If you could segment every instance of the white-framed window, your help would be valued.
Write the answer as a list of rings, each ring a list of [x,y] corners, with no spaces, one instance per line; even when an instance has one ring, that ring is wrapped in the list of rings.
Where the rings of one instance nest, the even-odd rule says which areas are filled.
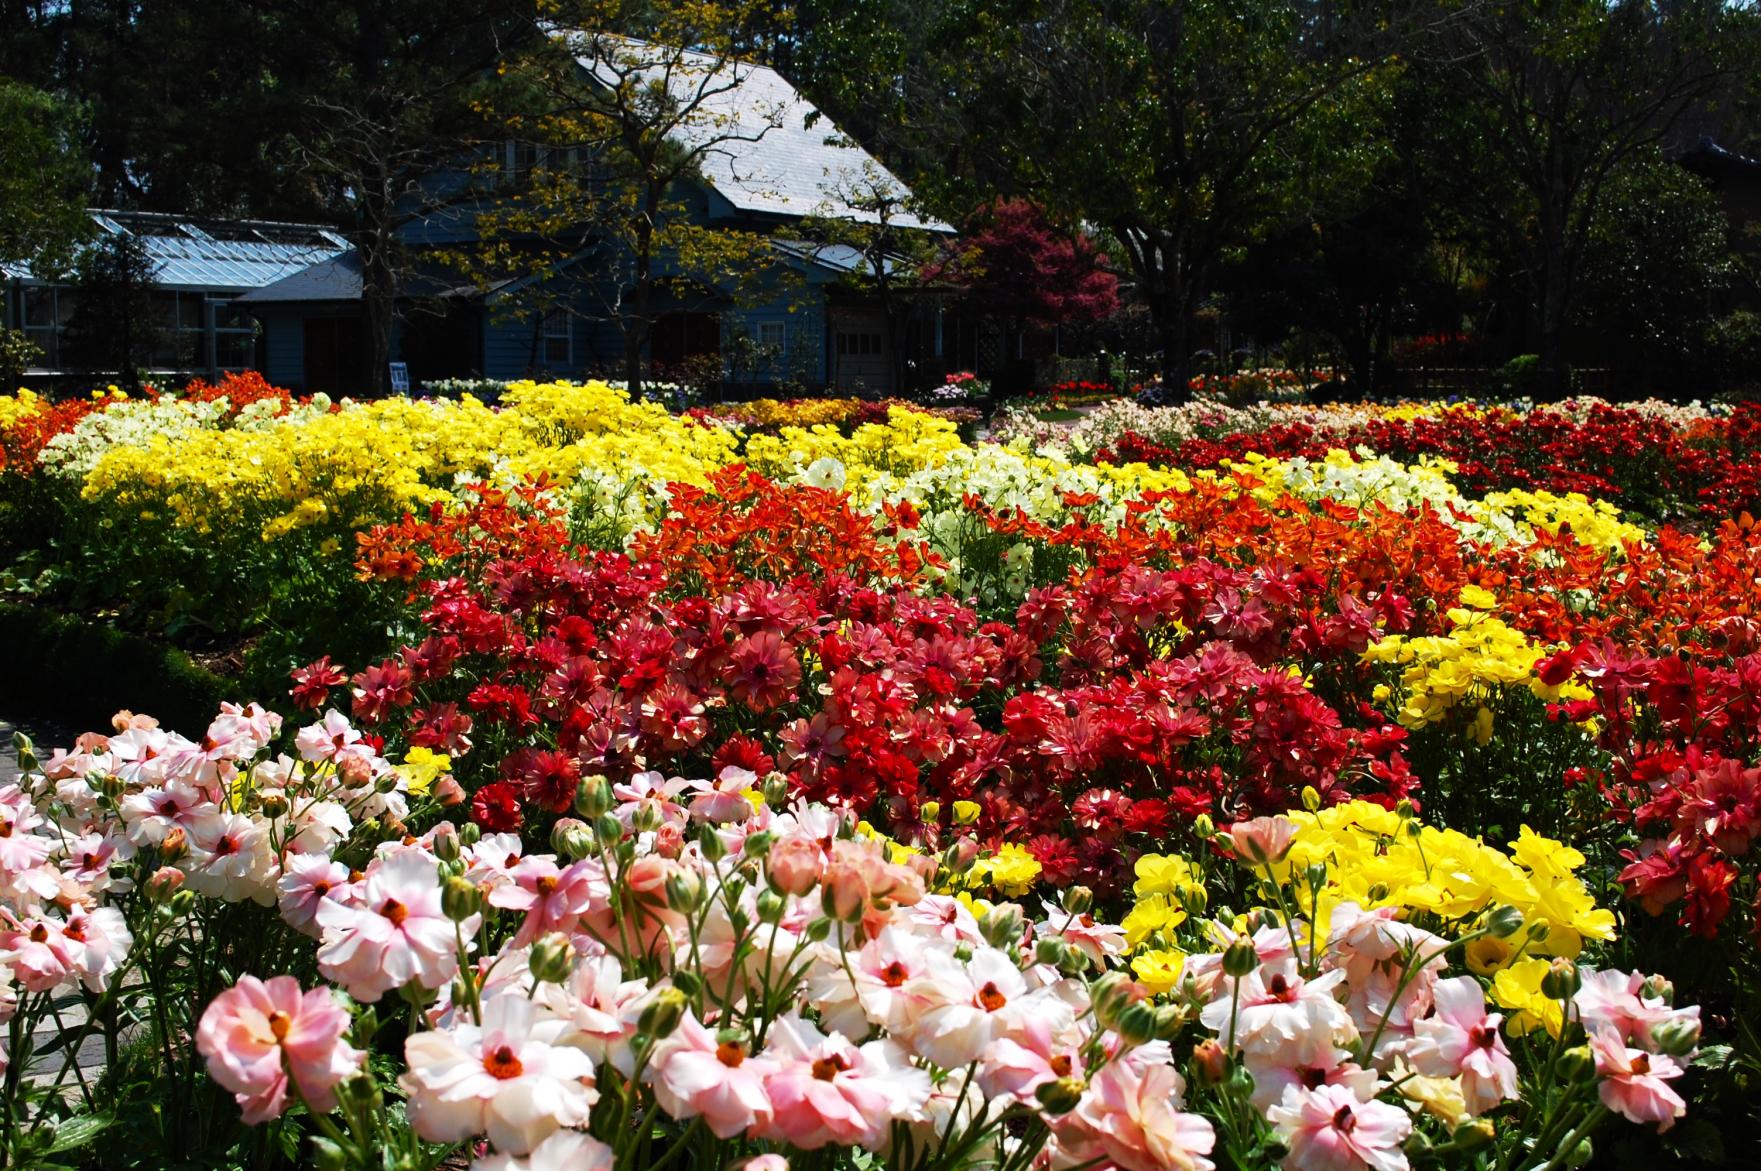
[[[566,310],[554,309],[546,313],[542,321],[541,338],[541,357],[544,365],[553,368],[572,366],[572,318]]]
[[[757,339],[759,346],[779,356],[783,355],[786,349],[787,332],[785,322],[780,320],[767,320],[759,322]]]
[[[255,366],[256,354],[257,322],[246,310],[229,304],[230,298],[209,298],[214,324],[214,364],[221,370],[242,371]]]
[[[28,339],[40,349],[43,355],[39,360],[45,368],[54,369],[60,366],[60,343],[62,334],[73,313],[74,297],[70,291],[52,286],[24,286],[23,291],[22,325]]]

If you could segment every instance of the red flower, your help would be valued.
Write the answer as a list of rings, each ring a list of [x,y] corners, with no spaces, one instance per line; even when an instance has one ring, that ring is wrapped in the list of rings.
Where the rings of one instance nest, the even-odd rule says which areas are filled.
[[[1731,904],[1730,890],[1738,876],[1735,867],[1723,860],[1702,853],[1691,860],[1688,867],[1687,893],[1681,920],[1693,933],[1708,938],[1714,937],[1720,924],[1729,912]]]
[[[761,631],[738,642],[730,653],[729,685],[732,696],[755,711],[761,711],[787,701],[801,678],[801,668],[791,648],[774,631]]]
[[[317,711],[328,701],[330,690],[349,681],[346,672],[332,662],[328,654],[306,666],[295,669],[290,673],[295,685],[289,692],[298,708]]]
[[[514,786],[505,782],[496,782],[485,786],[476,793],[471,802],[471,815],[473,820],[488,832],[515,832],[520,828],[523,820],[517,791]]]

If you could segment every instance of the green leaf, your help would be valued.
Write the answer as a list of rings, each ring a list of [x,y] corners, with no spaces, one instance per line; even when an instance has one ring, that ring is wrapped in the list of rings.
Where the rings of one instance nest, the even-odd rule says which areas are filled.
[[[87,1146],[106,1130],[116,1123],[113,1115],[80,1115],[59,1124],[47,1153],[54,1154],[68,1151]]]

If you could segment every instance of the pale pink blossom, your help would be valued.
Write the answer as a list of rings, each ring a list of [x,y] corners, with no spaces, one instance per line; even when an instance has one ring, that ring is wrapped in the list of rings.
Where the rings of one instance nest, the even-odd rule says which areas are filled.
[[[977,1059],[996,1038],[1004,1036],[1035,1013],[1046,1011],[1047,994],[1030,992],[1022,972],[1008,955],[988,947],[979,947],[965,963],[949,952],[930,951],[924,972],[908,985],[909,994],[925,1007],[900,1023],[893,1034],[919,1055],[946,1069],[961,1068]]]
[[[0,922],[7,924],[0,932],[0,961],[12,968],[13,978],[29,992],[50,991],[71,978],[75,967],[72,950],[77,945],[64,939],[62,921],[37,913],[20,921],[4,908],[0,908]]]
[[[482,1025],[458,1022],[452,1028],[419,1032],[405,1040],[407,1071],[398,1084],[406,1091],[411,1125],[419,1136],[431,1142],[461,1142],[484,1134],[498,1150],[515,1155],[527,1154],[560,1128],[584,1125],[597,1098],[591,1059],[582,1051],[554,1043],[563,1028],[560,1022],[538,1019],[536,1007],[520,993],[506,992],[484,1003]]]
[[[300,932],[315,938],[321,937],[322,932],[318,924],[318,910],[325,901],[347,903],[353,894],[348,868],[324,855],[295,855],[288,858],[277,884],[279,909],[283,920]]]
[[[1667,1130],[1686,1112],[1685,1102],[1666,1082],[1682,1075],[1682,1068],[1670,1057],[1627,1047],[1615,1031],[1605,1028],[1589,1037],[1599,1081],[1598,1092],[1603,1105],[1635,1123],[1657,1123],[1659,1132]]]
[[[921,900],[906,910],[903,921],[919,934],[935,936],[951,944],[967,943],[974,944],[981,942],[983,938],[979,923],[968,906],[952,896],[931,894],[926,894]]]
[[[71,909],[61,928],[62,945],[71,967],[89,990],[97,992],[109,986],[134,942],[122,912],[114,907],[103,906],[88,910],[78,907]]]
[[[1279,815],[1261,817],[1233,824],[1229,832],[1237,856],[1244,864],[1252,866],[1270,866],[1282,861],[1288,852],[1295,836],[1297,827],[1289,818]]]
[[[560,984],[548,983],[537,986],[535,998],[569,1026],[565,1041],[584,1050],[597,1062],[607,1062],[629,1077],[634,1064],[631,1045],[649,986],[641,979],[625,980],[618,957],[607,954],[582,956],[566,981]]]
[[[638,810],[649,810],[658,824],[685,820],[687,809],[676,799],[686,790],[687,782],[681,778],[664,778],[660,773],[651,771],[633,774],[628,782],[613,785],[613,796],[619,803],[613,811],[627,829],[632,828]]]
[[[234,1095],[243,1110],[244,1121],[253,1125],[279,1116],[285,1108],[289,1083],[313,1111],[322,1115],[335,1107],[334,1087],[361,1068],[365,1055],[342,1041],[350,1018],[326,987],[303,992],[292,976],[277,976],[265,981],[246,975],[207,1006],[198,1026],[196,1040],[213,1078]]]
[[[39,865],[47,858],[54,848],[53,840],[36,831],[44,824],[40,815],[28,804],[0,802],[0,873],[19,873]],[[17,793],[16,786],[10,788]]]
[[[1312,1018],[1312,1026],[1298,1031],[1281,1045],[1253,1050],[1244,1054],[1244,1065],[1255,1082],[1251,1102],[1263,1113],[1281,1100],[1291,1086],[1312,1087],[1324,1084],[1344,1084],[1365,1100],[1373,1095],[1379,1080],[1377,1073],[1353,1063],[1351,1051],[1341,1046],[1336,1015],[1326,1006],[1311,1001],[1305,1008]]]
[[[740,822],[752,816],[755,808],[746,795],[757,781],[756,774],[746,769],[731,765],[723,768],[715,781],[695,780],[686,782],[686,790],[691,794],[688,808],[692,819],[717,823]]]
[[[1662,997],[1644,994],[1645,977],[1636,972],[1581,969],[1580,988],[1574,996],[1574,1004],[1587,1033],[1611,1029],[1625,1041],[1647,1049],[1655,1048],[1653,1032],[1666,1022],[1679,1021],[1698,1026],[1700,1009],[1698,1005],[1675,1010]]]
[[[1072,914],[1049,900],[1041,900],[1047,916],[1033,925],[1036,938],[1058,938],[1083,955],[1096,967],[1104,967],[1109,960],[1123,955],[1127,948],[1126,934],[1120,926],[1098,922],[1089,914]]]
[[[471,1163],[470,1171],[613,1171],[615,1164],[615,1151],[610,1146],[580,1131],[560,1130],[551,1135],[525,1155],[498,1153],[482,1156]]]
[[[1071,1120],[1082,1134],[1124,1171],[1210,1171],[1214,1164],[1206,1157],[1215,1146],[1215,1132],[1209,1120],[1183,1110],[1184,1084],[1178,1072],[1170,1065],[1158,1065],[1144,1070],[1127,1063],[1113,1062],[1101,1068],[1090,1080]]]
[[[773,1024],[764,1056],[776,1062],[776,1070],[765,1080],[774,1115],[766,1134],[810,1151],[832,1143],[876,1148],[894,1120],[912,1121],[919,1117],[932,1089],[928,1073],[910,1066],[897,1046],[888,1041],[872,1041],[859,1048],[840,1035],[826,1035],[797,1015],[779,1017]]]
[[[1084,1038],[1075,1025],[1075,1014],[1070,1007],[1058,1001],[1046,1001],[1039,1010],[1018,1025],[1011,1034],[993,1040],[980,1057],[976,1082],[988,1097],[1032,1103],[1035,1090],[1044,1083],[1070,1077],[1083,1077],[1084,1065],[1080,1052]]]
[[[1402,1146],[1413,1128],[1406,1111],[1375,1100],[1362,1100],[1346,1085],[1322,1085],[1311,1090],[1299,1087],[1289,1089],[1281,1103],[1267,1111],[1267,1118],[1289,1150],[1283,1166],[1298,1171],[1404,1171],[1409,1165]]]
[[[676,1120],[700,1116],[710,1131],[723,1140],[764,1129],[770,1125],[772,1110],[764,1080],[779,1070],[774,1060],[761,1056],[748,1056],[742,1043],[720,1040],[689,1011],[673,1034],[658,1045],[648,1068],[648,1077],[661,1108]]]
[[[189,856],[183,865],[189,875],[188,886],[198,892],[230,903],[249,899],[267,906],[274,901],[274,883],[277,865],[266,825],[240,813],[216,812],[198,820],[188,831]]]
[[[1503,1101],[1518,1097],[1517,1072],[1499,1030],[1502,1015],[1487,1013],[1482,986],[1470,975],[1436,981],[1434,988],[1435,1015],[1414,1022],[1414,1038],[1405,1046],[1405,1056],[1416,1072],[1428,1077],[1460,1077],[1467,1112],[1478,1116]]]
[[[1201,1022],[1218,1035],[1226,1047],[1243,1049],[1250,1053],[1275,1054],[1306,1033],[1320,1026],[1326,1036],[1335,1038],[1351,1034],[1352,1025],[1334,993],[1345,977],[1343,972],[1331,971],[1312,979],[1303,978],[1294,959],[1264,964],[1241,979],[1238,993],[1227,978],[1218,984],[1213,1000],[1201,1011]]]
[[[324,940],[316,956],[323,975],[345,987],[354,998],[370,1004],[391,990],[415,980],[425,988],[437,989],[451,979],[457,968],[456,937],[461,934],[467,941],[475,934],[481,916],[473,915],[457,926],[443,912],[436,860],[416,850],[406,850],[373,862],[350,903],[321,901],[316,917]]]
[[[583,916],[608,909],[611,901],[611,891],[601,862],[595,858],[582,859],[563,869],[558,868],[551,856],[530,856],[519,862],[509,873],[510,881],[491,889],[486,902],[498,908],[522,912],[525,916],[513,940],[513,947],[525,946],[540,936],[552,932],[572,932]]]
[[[914,983],[928,973],[930,954],[949,951],[937,940],[925,940],[891,924],[855,952],[846,952],[830,941],[823,945],[807,985],[808,1000],[817,1008],[827,1026],[851,1036],[865,1036],[875,1024],[895,1034],[909,1030],[910,1022],[931,1003],[921,984]]]
[[[121,803],[121,814],[129,839],[138,846],[158,846],[173,828],[190,831],[199,820],[216,812],[216,805],[197,788],[174,781],[160,788],[151,788],[125,795]]]
[[[295,736],[295,746],[302,760],[310,762],[333,761],[344,755],[356,755],[367,750],[362,735],[343,714],[335,709],[328,709],[319,722],[302,727]]]
[[[1355,903],[1344,903],[1333,910],[1328,960],[1345,973],[1348,992],[1346,1006],[1360,1032],[1377,1035],[1377,1057],[1412,1037],[1414,1022],[1431,1012],[1433,986],[1446,965],[1447,941],[1424,929],[1396,919],[1398,908],[1386,907],[1364,913]]]

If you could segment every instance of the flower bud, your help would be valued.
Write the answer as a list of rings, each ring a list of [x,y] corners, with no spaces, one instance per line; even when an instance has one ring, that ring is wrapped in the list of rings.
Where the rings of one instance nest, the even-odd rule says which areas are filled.
[[[310,1140],[312,1149],[314,1171],[347,1171],[349,1164],[347,1156],[341,1147],[332,1140],[321,1136],[312,1136]]]
[[[1586,1135],[1577,1142],[1564,1156],[1562,1165],[1572,1171],[1585,1167],[1591,1162],[1594,1153],[1591,1138]]]
[[[14,753],[21,771],[28,773],[36,770],[39,761],[34,752],[34,745],[31,739],[25,733],[15,730],[12,737],[12,742]]]
[[[146,881],[143,892],[148,902],[156,906],[164,903],[177,893],[185,880],[184,872],[174,867],[164,866],[156,870]]]
[[[565,818],[558,820],[551,833],[551,844],[554,851],[563,858],[572,861],[587,857],[593,850],[593,835],[586,823],[574,818]]]
[[[437,826],[432,835],[432,849],[436,857],[444,862],[451,862],[459,859],[461,851],[460,837],[457,829],[451,822],[445,822]]]
[[[1416,816],[1416,807],[1410,798],[1403,798],[1396,804],[1396,814],[1403,820],[1410,820]]]
[[[1508,904],[1502,904],[1492,909],[1486,918],[1485,925],[1492,935],[1499,938],[1507,938],[1517,932],[1523,925],[1523,916],[1520,910]]]
[[[105,774],[99,780],[98,789],[100,793],[112,803],[120,799],[125,787],[121,778],[113,774]],[[25,768],[21,760],[21,771],[30,771]]]
[[[774,771],[766,775],[762,787],[762,795],[767,804],[774,808],[780,808],[786,804],[789,796],[789,786],[787,776],[780,772]]]
[[[1593,1053],[1587,1045],[1579,1045],[1564,1050],[1560,1055],[1559,1068],[1562,1079],[1566,1084],[1586,1084],[1595,1078],[1595,1062]]]
[[[1321,807],[1322,802],[1319,792],[1311,785],[1305,785],[1301,792],[1301,805],[1308,812],[1317,812]]]
[[[463,848],[470,848],[477,844],[481,837],[481,826],[474,822],[467,822],[459,828],[460,843]]]
[[[680,989],[669,985],[658,988],[652,993],[643,1007],[638,1018],[638,1029],[656,1040],[664,1039],[677,1028],[687,1007],[688,998]]]
[[[1199,1086],[1220,1085],[1229,1072],[1229,1056],[1216,1039],[1207,1038],[1194,1047],[1192,1058],[1192,1077]]]
[[[567,936],[559,932],[552,932],[533,942],[529,955],[529,969],[535,980],[541,983],[561,983],[568,979],[573,970],[577,951]]]
[[[755,904],[755,908],[761,922],[772,924],[779,922],[786,907],[786,903],[782,896],[766,888],[758,893]]]
[[[936,801],[926,801],[919,804],[918,817],[922,822],[932,824],[938,821],[940,813],[940,803]]]
[[[701,878],[693,871],[685,871],[668,875],[665,881],[665,889],[668,909],[687,915],[694,913],[702,905],[704,888]]]
[[[1021,938],[1025,928],[1025,921],[1022,909],[1018,904],[1004,902],[993,906],[980,922],[980,932],[988,943],[1001,950],[1007,950]]]
[[[702,977],[694,970],[687,968],[678,968],[672,973],[673,986],[688,997],[694,997],[702,990],[703,984]]]
[[[1035,1089],[1035,1097],[1041,1107],[1050,1115],[1062,1115],[1074,1110],[1081,1101],[1086,1085],[1082,1079],[1073,1076],[1041,1082]]]
[[[285,796],[278,792],[272,792],[263,797],[261,803],[261,810],[264,816],[271,820],[276,820],[286,815],[289,808],[289,804]]]
[[[1042,937],[1035,943],[1035,962],[1053,966],[1061,966],[1067,957],[1069,949],[1062,939],[1055,937]]]
[[[174,917],[180,917],[190,912],[194,907],[196,900],[195,892],[188,889],[179,889],[172,895],[166,906]]]
[[[821,917],[810,921],[806,930],[807,939],[812,943],[822,943],[829,937],[834,922],[828,918]]]
[[[471,882],[461,877],[452,877],[443,884],[441,902],[443,911],[454,923],[462,923],[479,912],[482,905],[482,897],[478,888]]]
[[[726,855],[726,845],[717,831],[715,825],[706,822],[700,829],[698,836],[698,844],[704,859],[712,865],[719,863]]]
[[[1256,948],[1250,939],[1243,937],[1234,940],[1225,951],[1223,957],[1223,968],[1226,975],[1238,979],[1242,978],[1254,971],[1259,966],[1259,956]]]
[[[1389,886],[1385,883],[1378,882],[1371,885],[1366,892],[1368,901],[1373,904],[1379,903],[1387,899],[1391,893]]]
[[[1671,1019],[1654,1027],[1651,1034],[1654,1047],[1658,1052],[1675,1057],[1683,1057],[1691,1053],[1700,1042],[1701,1026],[1699,1019],[1685,1016]]]
[[[408,1004],[419,1012],[424,1012],[435,999],[435,993],[423,985],[418,978],[413,978],[398,989],[399,996]]]
[[[398,776],[389,773],[376,779],[374,786],[375,792],[382,795],[391,793],[397,788]]]
[[[1202,885],[1195,883],[1177,887],[1176,898],[1181,907],[1193,918],[1203,916],[1208,906],[1208,893]]]
[[[187,835],[181,826],[173,826],[166,833],[159,846],[160,858],[167,863],[173,863],[184,857],[188,852]]]
[[[958,800],[953,803],[953,824],[960,826],[969,826],[975,824],[979,819],[982,813],[982,807],[978,802]]]
[[[1146,991],[1122,971],[1108,971],[1090,984],[1090,999],[1097,1022],[1104,1028],[1115,1029],[1119,1016],[1126,1008],[1142,999]]]
[[[962,876],[968,873],[976,863],[979,853],[979,848],[975,839],[968,837],[959,839],[952,843],[942,852],[941,863],[951,874]]]
[[[1188,1014],[1182,1006],[1175,1004],[1164,1004],[1156,1007],[1154,1011],[1155,1024],[1154,1031],[1155,1039],[1166,1042],[1172,1042],[1179,1034],[1188,1022]]]
[[[658,805],[652,802],[645,801],[638,804],[632,814],[631,821],[632,828],[639,833],[653,832],[663,824],[664,816]],[[599,820],[598,825],[603,826],[609,824],[607,819],[616,820],[615,815],[607,814]]]
[[[1578,991],[1581,981],[1577,966],[1571,961],[1562,957],[1555,957],[1541,978],[1540,985],[1542,993],[1550,999],[1560,1001],[1568,1000]]]
[[[373,1078],[368,1074],[363,1072],[347,1079],[337,1088],[347,1100],[362,1106],[373,1108],[383,1104],[383,1096]]]
[[[451,808],[464,804],[467,799],[467,794],[453,775],[445,774],[436,781],[430,791],[435,800],[442,806]]]
[[[593,832],[602,848],[609,848],[622,840],[624,833],[624,825],[614,814],[606,813],[596,818],[593,823]],[[632,820],[639,828],[643,819],[641,815],[643,809],[653,808],[645,805],[638,808]],[[649,829],[659,825],[659,812],[654,810]]]
[[[1157,1030],[1156,1009],[1148,1000],[1140,1000],[1123,1009],[1119,1014],[1114,1031],[1131,1046],[1140,1046],[1156,1038]]]
[[[1215,821],[1207,814],[1200,814],[1194,819],[1192,827],[1195,836],[1201,841],[1207,841],[1214,837],[1216,833]]]
[[[1662,975],[1653,975],[1646,978],[1640,988],[1641,996],[1660,999],[1666,1004],[1673,1004],[1675,997],[1675,988],[1672,981]]]
[[[1085,886],[1078,885],[1068,888],[1063,898],[1063,908],[1072,915],[1083,915],[1090,911],[1093,905],[1094,897],[1092,890]]]
[[[742,853],[745,858],[753,859],[760,858],[766,855],[777,837],[774,832],[766,830],[749,834],[745,839],[742,848]]]
[[[600,773],[580,779],[574,801],[575,811],[582,817],[590,820],[598,818],[612,808],[614,796],[608,778]]]
[[[1463,1153],[1471,1153],[1484,1149],[1492,1144],[1496,1137],[1493,1122],[1484,1118],[1473,1118],[1460,1123],[1455,1129],[1451,1145],[1454,1149]]]

